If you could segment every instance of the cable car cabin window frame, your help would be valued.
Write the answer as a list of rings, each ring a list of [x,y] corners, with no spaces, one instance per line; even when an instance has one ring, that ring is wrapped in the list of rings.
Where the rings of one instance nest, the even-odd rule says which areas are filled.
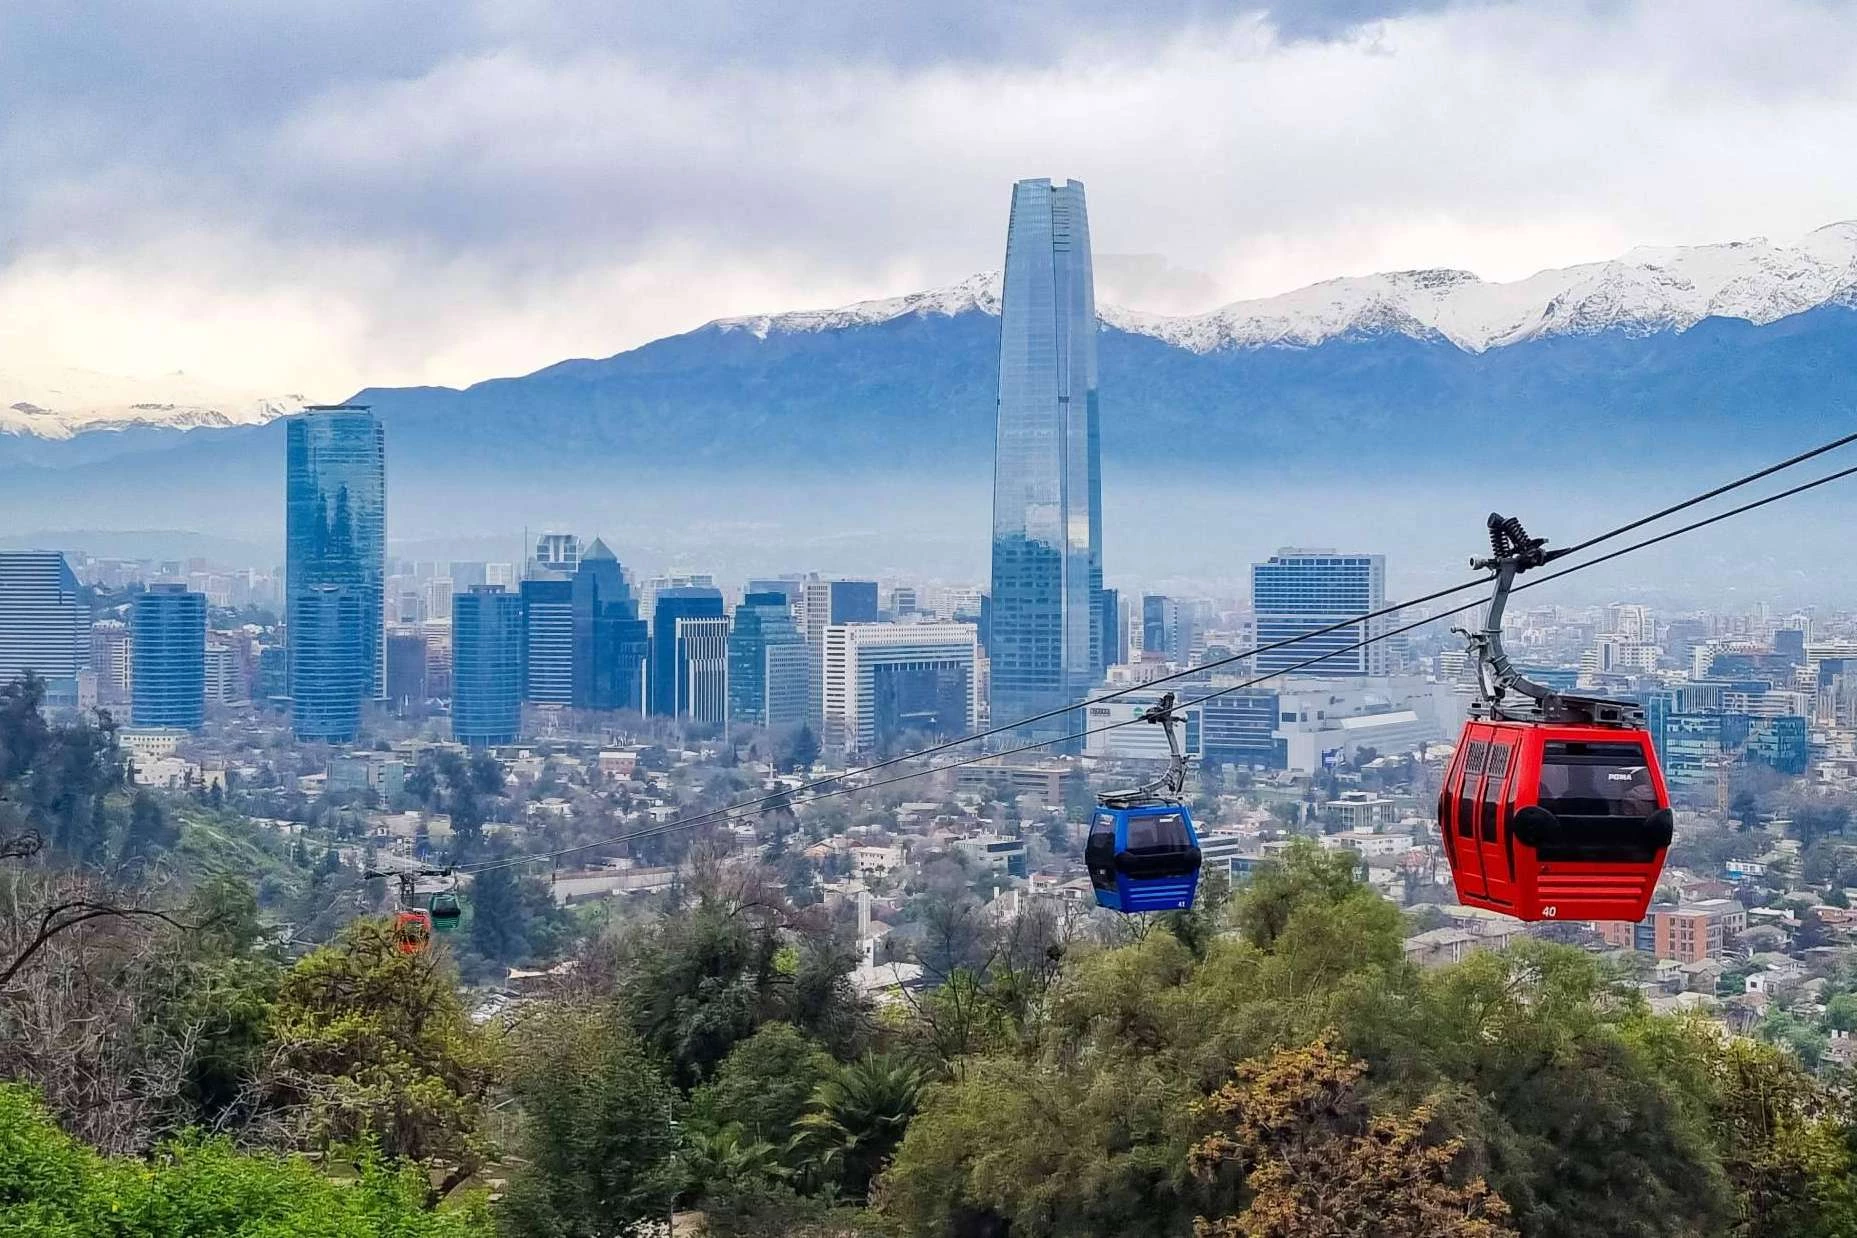
[[[1486,756],[1483,789],[1480,799],[1481,816],[1480,842],[1493,845],[1501,841],[1504,812],[1507,799],[1504,792],[1513,754],[1513,745],[1490,742]]]
[[[1653,862],[1660,848],[1650,840],[1649,819],[1660,810],[1651,761],[1641,740],[1584,740],[1548,739],[1543,742],[1535,798],[1535,805],[1552,814],[1559,824],[1552,837],[1541,840],[1534,848],[1542,863],[1619,863],[1642,864]],[[1626,795],[1550,796],[1547,790],[1549,771],[1571,769],[1631,770],[1635,776]],[[1642,812],[1634,815],[1617,811],[1628,799],[1631,791],[1649,794]],[[1602,804],[1609,810],[1603,813],[1570,813],[1557,805],[1586,805]],[[1591,784],[1585,789],[1604,790],[1608,783]]]
[[[1116,890],[1116,866],[1115,817],[1112,812],[1100,809],[1094,814],[1084,850],[1084,859],[1087,871],[1094,889],[1112,891]],[[1091,855],[1093,847],[1103,854],[1100,861]],[[1098,839],[1107,839],[1106,847],[1097,847]]]
[[[1201,853],[1195,842],[1188,812],[1182,805],[1147,805],[1122,811],[1122,844],[1117,847],[1113,861],[1114,871],[1135,881],[1152,881],[1183,877],[1197,872],[1201,863]],[[1132,842],[1135,830],[1150,821],[1158,823],[1171,822],[1171,842],[1138,847]]]
[[[1193,845],[1185,825],[1184,812],[1176,807],[1164,813],[1144,812],[1130,812],[1128,819],[1128,844],[1126,850],[1131,854],[1178,854],[1187,852]],[[1158,833],[1165,823],[1170,825],[1169,837],[1163,841],[1152,838],[1139,845],[1136,840],[1137,828]]]
[[[1476,839],[1477,808],[1479,797],[1474,793],[1477,779],[1481,777],[1489,745],[1487,741],[1475,740],[1468,743],[1463,769],[1456,796],[1456,826],[1459,837],[1472,841]]]

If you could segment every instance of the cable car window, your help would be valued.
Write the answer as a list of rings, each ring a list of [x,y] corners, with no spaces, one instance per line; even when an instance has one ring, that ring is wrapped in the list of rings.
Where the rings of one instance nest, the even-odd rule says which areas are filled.
[[[1544,748],[1538,804],[1560,818],[1645,818],[1658,809],[1657,796],[1643,751],[1637,743],[1569,742],[1548,742]]]
[[[1115,818],[1110,812],[1099,812],[1093,817],[1091,830],[1086,843],[1084,855],[1086,867],[1094,887],[1100,890],[1113,890],[1115,886],[1114,864],[1115,846],[1114,838]]]
[[[1483,769],[1488,746],[1485,742],[1478,741],[1468,745],[1457,800],[1456,818],[1458,836],[1474,840],[1476,833],[1476,793],[1477,779]]]
[[[1503,745],[1492,745],[1489,750],[1487,764],[1488,773],[1485,782],[1483,796],[1482,839],[1486,842],[1495,842],[1498,838],[1498,824],[1501,817],[1501,805],[1503,801],[1503,785],[1509,763],[1510,747]]]
[[[1131,816],[1128,822],[1127,849],[1130,853],[1184,850],[1192,845],[1181,814],[1176,811],[1164,814]]]

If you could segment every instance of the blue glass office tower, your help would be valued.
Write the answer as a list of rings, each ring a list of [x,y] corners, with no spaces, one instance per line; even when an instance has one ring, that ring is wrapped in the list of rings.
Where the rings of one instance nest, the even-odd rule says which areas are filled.
[[[1062,706],[1086,696],[1103,661],[1099,595],[1102,587],[1097,331],[1088,225],[1083,185],[1074,181],[1058,186],[1041,179],[1018,182],[1014,187],[1007,242],[1001,317],[989,638],[992,715],[995,724]],[[1046,723],[1044,729],[1062,729],[1062,718]]]
[[[453,641],[452,728],[454,740],[476,747],[513,742],[520,732],[524,676],[525,635],[523,598],[499,585],[479,585],[453,597],[452,623]]]
[[[1394,616],[1348,622],[1386,605],[1384,556],[1338,553],[1332,550],[1284,549],[1252,569],[1252,598],[1259,647],[1292,640],[1296,643],[1258,653],[1254,662],[1260,675],[1294,672],[1322,676],[1380,676],[1388,673],[1388,641],[1361,644],[1386,633],[1398,622]],[[1310,634],[1335,625],[1334,630],[1315,637]],[[1311,666],[1300,666],[1312,659],[1320,659]]]
[[[810,660],[805,638],[793,618],[788,597],[783,591],[748,592],[734,613],[728,641],[729,722],[770,727],[796,725],[806,721],[809,704]]]
[[[30,672],[45,681],[48,703],[77,705],[77,675],[89,660],[90,614],[82,599],[78,582],[63,554],[57,551],[0,551],[0,687]]]
[[[203,725],[205,708],[206,597],[179,584],[152,584],[134,599],[132,613],[133,640],[131,718],[136,727],[166,727],[195,729]]]
[[[568,706],[573,705],[574,663],[574,587],[571,579],[557,578],[529,578],[521,583],[520,595],[525,615],[526,645],[526,672],[524,699],[534,704]]]
[[[716,588],[698,586],[664,588],[657,593],[650,635],[649,683],[649,712],[653,715],[676,717],[689,693],[679,691],[686,677],[680,654],[678,620],[724,618],[725,611],[722,595]]]
[[[576,709],[645,712],[646,670],[649,648],[648,625],[637,616],[637,606],[618,560],[602,540],[596,538],[581,554],[572,582],[573,646],[572,703]]]
[[[360,701],[385,695],[384,592],[385,562],[385,489],[384,434],[380,423],[365,406],[314,406],[287,421],[286,610],[291,654],[289,675],[294,727],[304,736],[329,739],[352,737],[355,728],[344,722],[345,736],[325,732],[331,718],[359,717]],[[298,614],[333,626],[337,610],[354,612],[338,626],[354,635],[352,645],[340,649],[320,645],[311,657],[299,657]],[[344,592],[347,601],[331,601],[322,592],[331,588]],[[353,704],[337,701],[337,692],[357,692]],[[324,640],[337,630],[328,625],[313,639]]]
[[[1099,673],[1106,671],[1108,666],[1125,663],[1128,659],[1127,634],[1120,619],[1120,595],[1118,590],[1105,587],[1098,592],[1097,606],[1099,615],[1101,662]]]
[[[293,729],[299,738],[346,744],[358,735],[362,702],[369,695],[370,666],[363,656],[369,623],[367,600],[361,590],[338,584],[309,584],[298,589],[292,597],[288,616]]]

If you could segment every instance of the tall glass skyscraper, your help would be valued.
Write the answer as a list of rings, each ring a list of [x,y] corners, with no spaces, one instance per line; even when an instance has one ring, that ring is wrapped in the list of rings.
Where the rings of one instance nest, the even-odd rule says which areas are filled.
[[[289,674],[294,726],[303,734],[335,739],[321,729],[331,715],[359,717],[360,700],[385,697],[384,589],[385,571],[385,476],[383,427],[365,405],[311,406],[287,424],[286,609],[291,651]],[[318,647],[313,658],[299,657],[298,616],[330,618],[345,607],[353,609],[353,647]],[[331,587],[345,592],[349,601],[340,607],[320,594]],[[358,692],[352,708],[335,705],[333,692]],[[317,717],[306,715],[301,702],[314,699]],[[318,633],[318,641],[332,635],[334,627]]]
[[[309,584],[297,590],[291,598],[288,622],[290,639],[289,672],[291,685],[293,730],[299,738],[339,743],[351,742],[358,735],[362,701],[368,697],[369,666],[360,653],[366,646],[368,624],[366,601],[361,590],[335,584]]]
[[[524,609],[522,597],[498,585],[479,585],[454,596],[452,604],[453,646],[452,728],[454,740],[474,747],[513,742],[519,735],[524,678]]]
[[[524,698],[534,704],[568,706],[573,704],[575,625],[573,599],[574,586],[570,580],[558,576],[551,578],[530,578],[521,582],[520,593],[525,615],[527,653]]]
[[[88,662],[90,641],[90,614],[81,597],[78,582],[64,555],[58,551],[0,551],[0,687],[31,672],[45,681],[48,702],[75,705],[78,699],[77,676]]]
[[[598,537],[581,553],[572,583],[573,647],[572,704],[577,709],[605,711],[624,710],[644,712],[649,641],[647,624],[637,616],[637,607],[618,559]]]
[[[1102,588],[1097,331],[1089,234],[1083,185],[1036,179],[1014,185],[1008,234],[1001,318],[989,639],[992,719],[996,724],[1080,700],[1104,666],[1099,594]],[[1042,729],[1061,729],[1061,718]]]
[[[153,584],[133,600],[132,719],[134,726],[197,729],[204,721],[205,681],[206,597],[180,584]]]
[[[728,640],[728,666],[729,722],[781,728],[806,721],[809,702],[810,660],[805,637],[793,619],[790,602],[785,592],[748,592],[735,610]]]
[[[692,628],[690,635],[699,638],[695,648],[686,647],[680,624],[685,620],[724,619],[725,610],[721,591],[707,586],[674,586],[657,590],[651,628],[649,713],[669,717],[690,714],[693,698],[688,658],[692,652],[706,658],[711,634],[707,629]],[[724,622],[721,639],[723,672],[726,676],[727,628]],[[726,707],[724,703],[716,711],[718,719]]]
[[[1293,548],[1283,550],[1252,569],[1252,598],[1259,646],[1294,640],[1298,643],[1259,653],[1254,660],[1258,674],[1285,673],[1312,659],[1322,659],[1295,673],[1323,676],[1378,676],[1388,674],[1389,641],[1382,640],[1356,649],[1351,647],[1381,636],[1398,623],[1395,615],[1349,623],[1350,619],[1386,606],[1384,556]],[[1307,635],[1335,624],[1343,625],[1319,636]]]

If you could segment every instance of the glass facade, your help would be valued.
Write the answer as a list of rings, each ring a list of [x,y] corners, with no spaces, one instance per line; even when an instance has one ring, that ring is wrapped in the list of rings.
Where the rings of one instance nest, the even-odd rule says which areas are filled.
[[[748,592],[734,612],[729,638],[728,667],[729,721],[773,728],[805,722],[810,696],[810,663],[805,638],[794,620],[786,592]]]
[[[1102,636],[1101,646],[1102,664],[1099,668],[1099,673],[1106,670],[1108,666],[1126,663],[1128,659],[1127,633],[1120,621],[1120,595],[1118,590],[1104,587],[1098,596],[1099,626]]]
[[[574,630],[573,583],[566,578],[524,579],[519,590],[525,615],[526,653],[524,699],[535,704],[569,706],[573,703],[574,663]]]
[[[481,585],[454,596],[452,603],[453,645],[452,738],[476,747],[513,742],[520,733],[525,647],[523,599],[499,586]]]
[[[300,588],[293,596],[288,619],[290,638],[290,671],[292,686],[292,725],[297,737],[339,743],[352,741],[358,735],[362,700],[369,694],[370,666],[361,653],[366,649],[367,602],[359,591],[336,584],[316,584]]]
[[[656,597],[650,636],[649,683],[649,712],[654,715],[675,716],[688,712],[690,681],[683,664],[679,628],[680,621],[691,619],[725,619],[725,608],[720,590],[705,586],[675,586],[659,590]],[[726,628],[723,637],[723,674],[726,675]]]
[[[1286,743],[1276,737],[1279,709],[1279,695],[1268,690],[1241,689],[1204,700],[1199,707],[1203,728],[1203,754],[1206,759],[1228,762],[1238,765],[1275,769],[1285,768],[1287,764]]]
[[[572,699],[574,708],[603,711],[628,710],[642,713],[645,709],[646,667],[649,645],[647,625],[637,617],[637,606],[618,560],[602,541],[596,538],[583,552],[573,578],[573,672]]]
[[[727,721],[727,687],[729,622],[725,617],[680,617],[675,621],[677,674],[676,715],[702,722],[722,724]]]
[[[1388,640],[1350,648],[1397,626],[1393,616],[1347,624],[1348,620],[1386,605],[1384,556],[1338,553],[1329,550],[1284,550],[1252,568],[1252,597],[1258,647],[1289,641],[1298,642],[1256,654],[1255,665],[1260,675],[1291,673],[1327,676],[1375,676],[1388,674]],[[1335,630],[1304,640],[1297,639],[1335,624]],[[1301,664],[1319,656],[1323,660],[1306,667]]]
[[[385,566],[385,493],[384,432],[379,422],[365,406],[317,406],[289,419],[287,427],[286,607],[290,644],[289,691],[293,701],[314,701],[310,714],[293,705],[293,723],[302,734],[330,738],[322,729],[333,716],[358,718],[361,700],[385,696],[384,588]],[[343,593],[342,609],[355,614],[341,626],[352,633],[353,645],[342,650],[319,646],[311,657],[298,657],[298,612],[334,623],[324,591],[331,587]],[[335,702],[337,691],[357,693],[352,705]],[[333,628],[318,633],[313,639],[327,639]]]
[[[133,636],[131,719],[134,726],[196,729],[204,723],[205,691],[206,597],[179,584],[155,584],[134,598],[132,614]]]
[[[29,551],[0,551],[0,686],[31,672],[47,681],[47,698],[77,700],[77,673],[88,662],[90,645],[90,614],[81,597],[78,582],[62,552]]]
[[[428,643],[424,634],[416,630],[390,631],[386,638],[387,676],[387,698],[392,707],[402,711],[417,707],[434,696],[430,689]]]
[[[1007,241],[1001,317],[990,606],[988,618],[992,715],[995,723],[1061,706],[1086,695],[1103,663],[1100,595],[1102,584],[1096,313],[1084,186],[1074,181],[1059,186],[1039,178],[1014,185]],[[1061,729],[1062,718],[1041,729]]]

